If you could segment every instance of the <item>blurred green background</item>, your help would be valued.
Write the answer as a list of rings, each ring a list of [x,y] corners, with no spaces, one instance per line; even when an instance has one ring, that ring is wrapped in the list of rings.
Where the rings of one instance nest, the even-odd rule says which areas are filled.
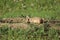
[[[18,17],[22,15],[26,15],[24,16],[29,15],[33,17],[36,16],[45,18],[49,18],[53,17],[57,19],[60,19],[60,0],[0,0],[0,18],[4,18],[5,16],[5,18],[10,17]]]
[[[52,18],[52,19],[58,19],[58,20],[60,19],[60,0],[0,0],[0,18],[12,18],[12,17],[21,17],[23,15],[24,16],[30,15],[31,17],[36,17],[37,16],[37,17],[41,17],[41,18],[47,18],[47,19],[51,19]],[[52,28],[47,28],[48,31],[46,32],[44,31],[44,27],[48,25],[46,25],[44,26],[43,24],[41,27],[40,26],[32,25],[32,24],[30,25],[31,28],[29,28],[25,30],[22,30],[22,29],[12,29],[12,28],[8,28],[7,26],[4,26],[0,28],[0,40],[60,40],[60,30],[56,30]],[[39,29],[38,27],[40,27]],[[46,34],[47,36],[45,36]],[[60,24],[59,24],[60,25]],[[60,27],[60,26],[59,26]]]

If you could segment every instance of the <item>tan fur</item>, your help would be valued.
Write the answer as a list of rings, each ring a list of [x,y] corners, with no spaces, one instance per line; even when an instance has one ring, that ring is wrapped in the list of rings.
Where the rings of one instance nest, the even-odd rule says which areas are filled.
[[[43,22],[43,19],[38,17],[34,17],[32,18],[27,18],[30,19],[26,22],[35,23],[40,24],[41,22],[42,20]]]

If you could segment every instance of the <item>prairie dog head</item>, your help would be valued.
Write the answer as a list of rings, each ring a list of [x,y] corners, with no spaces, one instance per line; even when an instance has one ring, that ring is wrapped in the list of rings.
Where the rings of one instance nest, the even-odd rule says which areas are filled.
[[[44,22],[44,19],[37,17],[33,17],[31,18],[27,18],[27,22],[29,23],[33,23],[40,24]]]

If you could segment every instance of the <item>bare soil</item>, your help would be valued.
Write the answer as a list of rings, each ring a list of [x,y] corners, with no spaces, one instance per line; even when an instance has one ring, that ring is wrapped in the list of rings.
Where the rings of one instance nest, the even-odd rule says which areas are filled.
[[[6,26],[8,27],[15,28],[20,28],[25,29],[29,28],[29,25],[25,23],[0,23],[0,27],[5,27],[3,26],[7,27]]]

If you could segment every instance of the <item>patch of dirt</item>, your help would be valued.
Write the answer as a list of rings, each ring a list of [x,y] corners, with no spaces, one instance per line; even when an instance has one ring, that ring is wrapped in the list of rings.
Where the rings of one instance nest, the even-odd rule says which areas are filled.
[[[13,23],[15,24],[10,24],[10,27],[15,28],[20,28],[25,29],[29,28],[29,25],[24,23]]]
[[[51,28],[58,30],[60,30],[60,26],[53,25]]]
[[[11,23],[13,24],[9,23],[0,23],[0,27],[7,26],[13,28],[20,28],[25,29],[29,28],[29,25],[25,23]]]
[[[17,18],[4,18],[0,20],[1,23],[20,23],[25,21],[25,18],[19,18],[21,17]]]

